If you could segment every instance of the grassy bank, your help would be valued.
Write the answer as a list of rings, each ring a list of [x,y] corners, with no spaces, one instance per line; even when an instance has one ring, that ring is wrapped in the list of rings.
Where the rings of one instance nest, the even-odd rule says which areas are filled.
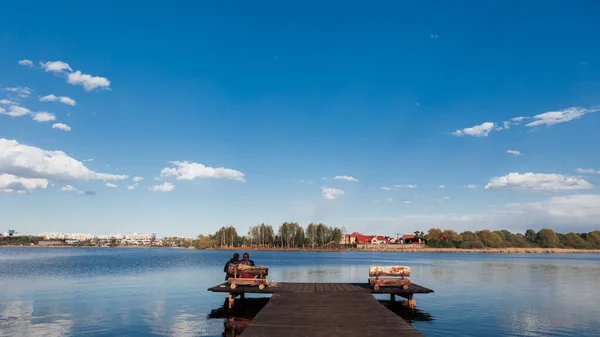
[[[259,247],[233,247],[211,248],[215,250],[255,251],[300,251],[323,252],[404,252],[408,253],[415,252],[463,253],[525,253],[531,253],[535,254],[546,253],[600,253],[600,250],[582,249],[545,248],[493,248],[471,249],[450,248],[410,247],[403,247],[402,246],[377,246],[354,248],[344,248],[340,249],[326,248],[289,248],[273,247],[269,248]]]

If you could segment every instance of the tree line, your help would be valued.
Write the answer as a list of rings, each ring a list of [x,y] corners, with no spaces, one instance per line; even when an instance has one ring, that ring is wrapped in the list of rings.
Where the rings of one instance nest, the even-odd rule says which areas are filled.
[[[437,228],[432,228],[426,234],[422,232],[415,232],[415,237],[425,240],[426,244],[431,247],[450,248],[505,248],[509,247],[524,248],[532,248],[536,247],[545,248],[562,248],[585,249],[600,249],[600,230],[593,231],[588,233],[577,233],[571,232],[566,234],[556,233],[554,230],[547,228],[542,229],[537,232],[529,228],[524,234],[520,233],[513,233],[507,230],[501,230],[491,231],[487,229],[473,232],[471,231],[465,231],[460,234],[453,230],[448,229],[444,230]]]
[[[232,226],[223,226],[218,231],[211,235],[199,235],[193,243],[194,247],[200,249],[220,247],[254,247],[271,248],[275,247],[286,248],[320,248],[338,246],[345,232],[345,227],[334,227],[328,226],[322,223],[311,223],[304,228],[296,222],[283,222],[276,231],[271,225],[263,224],[250,227],[247,235],[239,235],[236,228]]]
[[[600,230],[593,231],[588,233],[569,233],[565,234],[557,233],[553,229],[546,228],[536,231],[529,229],[524,233],[513,233],[507,230],[498,230],[492,231],[487,229],[476,231],[466,231],[459,233],[451,229],[430,228],[428,232],[416,231],[414,240],[419,240],[429,247],[438,248],[456,248],[471,249],[494,248],[562,248],[585,249],[600,249]],[[330,248],[347,246],[340,243],[346,231],[344,227],[333,227],[320,223],[311,223],[304,228],[296,222],[284,222],[275,230],[271,225],[263,224],[250,227],[248,233],[244,235],[240,235],[234,226],[224,226],[212,235],[199,235],[192,243],[195,248],[199,249],[225,247],[300,248]]]

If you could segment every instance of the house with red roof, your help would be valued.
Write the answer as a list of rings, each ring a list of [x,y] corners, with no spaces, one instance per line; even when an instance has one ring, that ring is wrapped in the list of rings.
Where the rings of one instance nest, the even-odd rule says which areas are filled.
[[[389,237],[384,236],[380,235],[366,235],[356,232],[350,234],[346,234],[342,239],[343,244],[389,244],[395,242],[395,240]]]

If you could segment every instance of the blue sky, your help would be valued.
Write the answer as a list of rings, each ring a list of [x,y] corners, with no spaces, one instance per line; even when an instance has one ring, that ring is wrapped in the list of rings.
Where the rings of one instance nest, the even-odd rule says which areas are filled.
[[[458,229],[505,228],[516,231],[551,226],[561,231],[587,231],[600,228],[600,197],[596,186],[600,177],[600,51],[598,5],[594,2],[483,2],[402,4],[397,2],[227,2],[217,3],[151,2],[56,3],[10,1],[1,3],[0,41],[0,137],[0,227],[31,233],[50,231],[105,233],[156,232],[160,235],[194,235],[213,232],[223,225],[235,225],[245,234],[248,226],[263,222],[278,226],[282,221],[321,222],[363,232],[393,234],[437,227]]]

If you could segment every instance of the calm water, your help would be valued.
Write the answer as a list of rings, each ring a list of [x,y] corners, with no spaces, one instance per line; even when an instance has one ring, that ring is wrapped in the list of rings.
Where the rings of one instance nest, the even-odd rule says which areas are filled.
[[[242,326],[266,301],[258,299],[242,312],[231,313],[223,308],[226,295],[206,292],[207,288],[223,281],[223,266],[231,252],[156,249],[0,248],[0,336],[222,336],[231,326],[227,317],[233,315],[241,319],[233,323]],[[270,279],[276,281],[365,282],[369,265],[401,264],[411,266],[413,282],[434,289],[435,293],[416,296],[418,310],[413,313],[403,311],[397,312],[427,336],[600,336],[600,255],[525,255],[402,253],[336,253],[250,252],[256,263],[270,266]]]

